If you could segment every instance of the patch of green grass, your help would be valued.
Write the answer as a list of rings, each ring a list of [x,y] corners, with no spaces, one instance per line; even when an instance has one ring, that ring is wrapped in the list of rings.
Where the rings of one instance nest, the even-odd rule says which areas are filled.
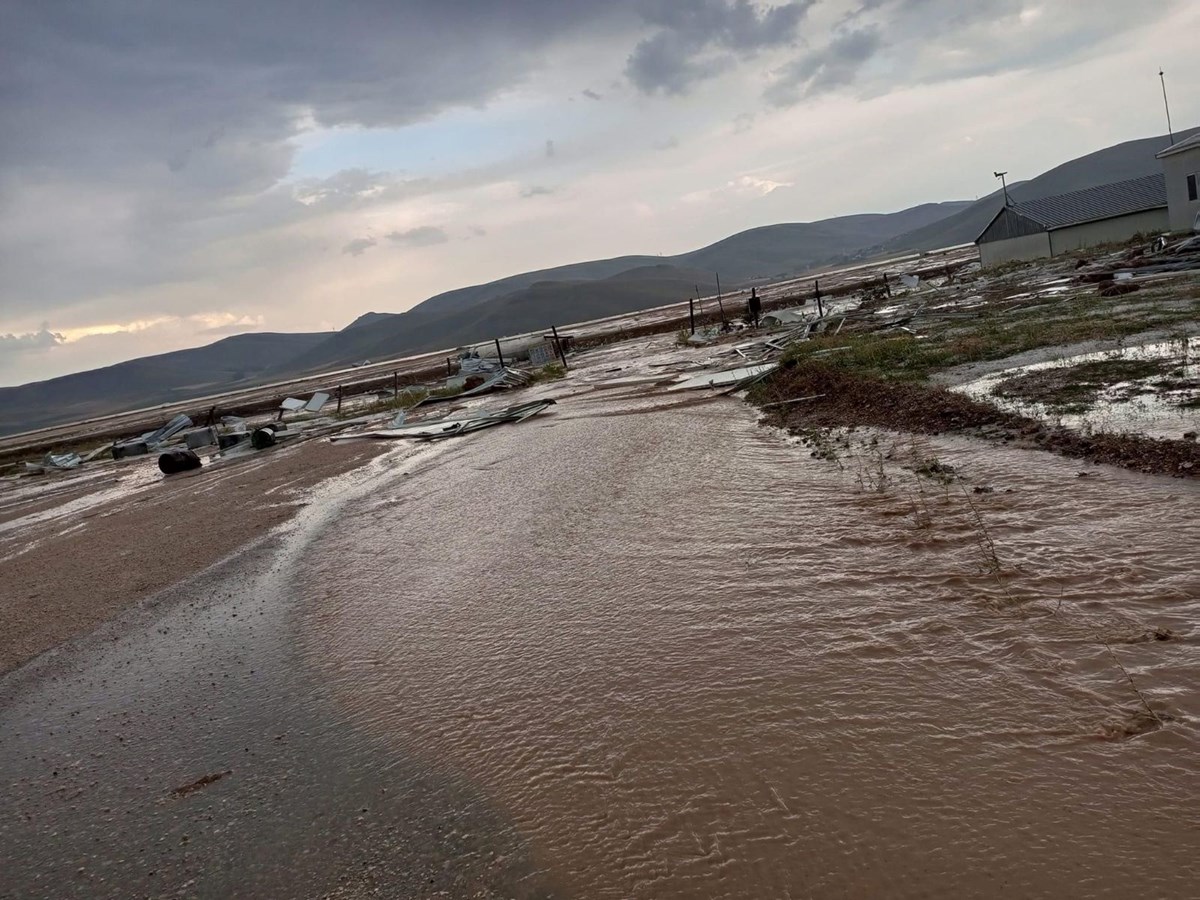
[[[921,381],[942,370],[968,363],[1002,359],[1034,349],[1097,340],[1118,340],[1148,330],[1195,322],[1200,316],[1200,299],[1175,296],[1170,306],[1148,297],[1129,308],[1121,308],[1114,302],[1099,302],[1091,294],[1074,301],[1059,301],[1051,311],[1043,308],[1023,314],[1018,310],[983,310],[976,319],[928,325],[922,337],[892,331],[822,336],[792,346],[784,358],[792,363],[818,359],[832,367],[887,380]]]
[[[530,373],[530,385],[535,384],[558,380],[566,376],[567,370],[564,366],[558,363],[550,363]]]
[[[365,407],[352,410],[348,409],[339,415],[344,418],[365,415],[371,415],[409,409],[431,394],[428,390],[418,387],[412,387],[401,391],[393,397],[378,399]]]
[[[1001,381],[993,390],[996,395],[1010,399],[1040,403],[1062,412],[1075,413],[1087,411],[1103,389],[1124,382],[1147,378],[1163,373],[1173,365],[1167,360],[1108,359],[1090,361],[1071,366],[1062,366],[1014,375]]]

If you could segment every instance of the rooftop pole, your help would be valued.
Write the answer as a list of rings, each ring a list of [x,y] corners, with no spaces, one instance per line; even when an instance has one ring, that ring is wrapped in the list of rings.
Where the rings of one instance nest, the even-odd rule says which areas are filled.
[[[1008,173],[1006,172],[994,172],[995,177],[1001,180],[1004,195],[1005,207],[1010,207],[1012,204],[1007,189],[1005,177]]]
[[[1169,106],[1165,84],[1165,76],[1161,67],[1159,74],[1161,83],[1168,126],[1168,130],[1171,144],[1175,143],[1170,117]]]

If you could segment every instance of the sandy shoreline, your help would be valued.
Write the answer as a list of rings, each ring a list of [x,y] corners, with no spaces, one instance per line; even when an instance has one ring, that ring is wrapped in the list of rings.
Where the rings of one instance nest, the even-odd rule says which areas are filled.
[[[68,488],[51,500],[39,494],[5,507],[0,522],[14,526],[0,534],[0,558],[3,562],[5,588],[0,599],[0,613],[7,625],[0,635],[0,675],[11,671],[50,649],[89,632],[131,606],[194,575],[260,539],[303,509],[309,489],[323,480],[351,470],[389,448],[378,444],[312,441],[166,479],[158,474],[152,457],[137,463],[138,469],[122,473],[132,485],[122,489],[116,477],[89,488]],[[39,513],[108,490],[115,496],[84,508],[76,515],[38,520]]]

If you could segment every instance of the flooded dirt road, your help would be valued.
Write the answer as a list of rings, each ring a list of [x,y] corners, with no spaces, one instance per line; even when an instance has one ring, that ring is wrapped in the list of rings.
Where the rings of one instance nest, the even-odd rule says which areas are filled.
[[[428,449],[398,449],[324,491],[286,534],[182,589],[177,600],[7,680],[0,696],[0,773],[9,801],[0,814],[2,896],[360,896],[746,897],[1191,896],[1197,879],[1199,675],[1196,485],[959,440],[866,436],[856,450],[818,461],[794,440],[755,425],[753,412],[735,400],[646,394],[635,378],[603,385],[600,357],[561,388],[556,412]],[[904,467],[933,457],[963,476],[950,484],[919,478]]]

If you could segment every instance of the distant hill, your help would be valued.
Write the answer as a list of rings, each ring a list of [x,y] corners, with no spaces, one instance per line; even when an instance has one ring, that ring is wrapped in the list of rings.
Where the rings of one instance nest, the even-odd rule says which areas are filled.
[[[206,346],[137,359],[98,369],[15,387],[0,388],[0,436],[54,424],[220,392],[261,380],[270,368],[307,351],[329,337],[324,333],[250,333],[232,336]]]
[[[1162,171],[1161,165],[1154,155],[1171,143],[1168,134],[1154,137],[1125,142],[1078,158],[1058,166],[1032,179],[1010,186],[1009,193],[1013,202],[1021,202],[1158,173]],[[932,250],[973,241],[1003,206],[1003,192],[997,191],[971,204],[956,214],[900,234],[868,249],[873,255],[906,250]],[[1175,140],[1181,140],[1200,130],[1191,129],[1175,133]]]
[[[592,281],[544,281],[478,305],[480,316],[463,322],[445,334],[447,341],[443,346],[459,346],[494,336],[519,333],[545,328],[550,324],[569,324],[568,319],[547,320],[547,310],[572,310],[570,321],[581,321],[635,311],[678,301],[692,295],[698,286],[701,296],[715,294],[717,287],[713,273],[659,265],[641,267],[604,279]]]
[[[674,256],[628,256],[571,264],[509,277],[436,295],[404,313],[386,316],[372,312],[366,328],[362,317],[306,354],[281,366],[277,374],[314,371],[358,362],[456,346],[556,324],[564,324],[660,305],[689,296],[698,283],[703,293],[716,293],[716,275],[729,290],[750,281],[797,273],[825,263],[846,259],[856,250],[914,228],[933,223],[971,205],[970,200],[923,205],[892,214],[860,214],[809,223],[791,223],[753,228],[694,251]]]
[[[691,295],[697,285],[703,294],[715,293],[717,273],[727,291],[759,280],[803,273],[822,265],[918,250],[931,250],[972,241],[1003,205],[1000,192],[979,200],[926,204],[894,213],[853,215],[814,222],[771,225],[744,231],[702,248],[671,257],[634,255],[582,262],[519,274],[438,294],[404,313],[367,312],[341,331],[330,334],[246,334],[201,348],[132,361],[102,369],[15,388],[0,388],[0,435],[150,404],[189,398],[361,362],[441,349],[665,304]],[[1155,153],[1169,144],[1166,135],[1119,144],[1076,159],[1009,188],[1017,202],[1160,172]],[[1179,140],[1200,130],[1192,128],[1176,135]]]

